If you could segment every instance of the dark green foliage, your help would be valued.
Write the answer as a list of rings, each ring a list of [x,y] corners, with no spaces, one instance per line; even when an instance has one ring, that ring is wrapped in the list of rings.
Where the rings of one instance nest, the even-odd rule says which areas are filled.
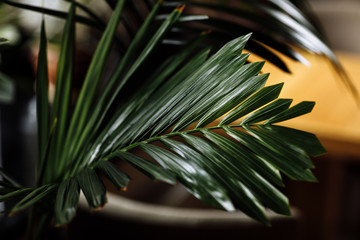
[[[55,204],[55,223],[56,225],[60,225],[68,223],[75,215],[76,214],[79,197],[80,191],[79,185],[77,180],[73,178],[65,180],[61,183],[58,189]]]
[[[284,84],[264,87],[269,74],[261,74],[264,62],[247,63],[249,55],[242,52],[248,42],[253,49],[261,49],[256,41],[249,42],[252,35],[248,34],[238,37],[240,32],[232,31],[233,25],[223,24],[224,32],[236,34],[230,41],[224,38],[219,40],[221,44],[227,42],[220,48],[211,49],[208,40],[215,37],[194,30],[194,25],[187,26],[183,24],[200,19],[207,25],[219,26],[220,22],[213,19],[206,21],[204,17],[194,16],[181,17],[183,6],[177,1],[156,2],[145,1],[149,12],[148,17],[143,20],[135,1],[107,1],[108,5],[114,9],[108,24],[103,24],[91,10],[80,4],[72,2],[68,13],[54,12],[44,9],[44,13],[66,18],[57,74],[55,98],[50,112],[48,107],[47,82],[46,39],[44,28],[42,28],[38,68],[37,90],[39,133],[39,170],[37,186],[33,188],[23,188],[1,171],[4,181],[0,182],[1,201],[18,198],[18,202],[10,213],[22,210],[37,203],[55,204],[54,216],[56,225],[66,224],[75,216],[80,192],[83,192],[91,209],[101,208],[106,202],[106,188],[98,173],[109,179],[118,189],[126,187],[131,178],[109,160],[125,161],[152,179],[174,184],[178,181],[196,197],[212,206],[230,211],[240,209],[251,217],[265,224],[269,224],[264,209],[269,208],[278,213],[289,215],[289,201],[278,188],[283,187],[282,174],[296,180],[316,181],[310,170],[314,166],[308,155],[316,156],[326,152],[313,134],[278,126],[272,125],[311,112],[314,102],[302,102],[291,107],[292,99],[277,99]],[[192,5],[233,15],[240,14],[257,25],[269,27],[268,32],[254,34],[259,39],[298,60],[302,60],[287,44],[296,42],[305,49],[326,54],[335,62],[336,60],[315,29],[291,2],[270,1],[268,6],[259,1],[246,0],[236,9],[204,3],[188,2]],[[75,31],[77,22],[93,24],[104,30],[75,103],[71,103],[75,47]],[[123,52],[113,72],[104,74],[110,52],[113,48],[119,23],[126,23],[124,9],[132,8],[142,23]],[[182,41],[185,45],[166,55],[160,55],[163,47],[175,30],[191,32],[191,40]],[[85,9],[90,18],[76,16],[76,8]],[[285,45],[268,37],[274,34],[288,40]],[[36,11],[40,10],[8,1],[2,2]],[[175,4],[176,8],[159,17],[158,13]],[[276,55],[265,49],[265,55],[276,62]],[[301,41],[297,37],[300,33],[310,37]],[[145,152],[152,160],[142,157]],[[289,15],[284,15],[284,10],[289,11]],[[255,10],[259,10],[264,16],[258,14]]]

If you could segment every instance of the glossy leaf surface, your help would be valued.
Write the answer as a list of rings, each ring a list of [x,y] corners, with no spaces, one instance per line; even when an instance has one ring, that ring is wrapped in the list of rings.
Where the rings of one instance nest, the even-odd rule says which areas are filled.
[[[57,191],[57,194],[55,204],[55,224],[58,225],[66,224],[72,220],[76,214],[79,199],[80,189],[77,180],[72,178],[62,182],[59,187]]]
[[[103,174],[113,183],[118,190],[127,186],[128,182],[130,181],[130,177],[127,175],[117,167],[112,164],[111,162],[107,162],[103,161],[105,162],[100,162],[98,165],[98,167]]]
[[[79,183],[81,189],[84,194],[90,208],[92,209],[101,208],[106,202],[106,191],[105,187],[103,183],[95,172],[95,171],[89,169],[85,169],[78,175],[77,179]]]
[[[242,26],[235,22],[219,29],[224,20],[215,20],[191,14],[180,17],[185,7],[178,1],[160,1],[154,4],[150,1],[108,1],[109,6],[113,8],[113,13],[98,44],[77,98],[71,99],[75,48],[76,8],[82,8],[94,22],[100,22],[95,13],[83,6],[72,1],[65,25],[59,62],[54,102],[50,113],[46,113],[46,38],[42,30],[39,62],[38,109],[39,121],[49,123],[39,125],[41,165],[37,187],[25,188],[12,184],[11,179],[3,179],[1,200],[20,199],[12,210],[12,214],[38,203],[55,203],[55,224],[60,225],[68,223],[75,215],[81,188],[91,209],[101,208],[106,202],[106,188],[98,173],[102,173],[118,188],[126,187],[131,178],[109,160],[126,162],[152,179],[172,184],[179,182],[194,196],[212,206],[229,211],[239,209],[258,221],[269,225],[265,212],[265,207],[281,214],[289,215],[289,202],[279,188],[283,187],[281,173],[295,180],[316,181],[310,170],[314,166],[309,156],[322,154],[324,149],[313,134],[273,125],[309,113],[315,104],[307,101],[292,105],[292,99],[278,99],[283,83],[264,88],[268,75],[261,72],[264,62],[247,63],[249,54],[244,54],[243,50],[252,35],[248,34],[238,37],[240,32],[250,32],[248,26],[237,32]],[[255,51],[260,52],[283,69],[287,69],[278,57],[258,41],[264,40],[265,44],[278,50],[297,60],[302,58],[289,48],[292,43],[308,50],[333,57],[327,46],[323,44],[321,37],[294,5],[272,1],[246,0],[237,8],[189,1],[187,5],[222,13],[251,22],[259,31],[253,34],[255,40],[248,46]],[[114,47],[119,23],[128,32],[129,40],[128,48]],[[216,34],[200,33],[198,28],[191,24],[195,21],[203,26],[214,26]],[[128,23],[129,12],[139,24],[139,28],[129,29]],[[114,49],[118,50],[119,62],[109,62],[110,52]],[[144,18],[139,3],[144,3],[148,17]],[[175,43],[164,53],[164,42]],[[105,74],[104,69],[110,63],[113,71]],[[176,34],[187,36],[178,40]],[[212,40],[217,40],[217,44],[211,45]],[[50,214],[41,218],[52,218]],[[175,4],[175,8],[167,8]]]

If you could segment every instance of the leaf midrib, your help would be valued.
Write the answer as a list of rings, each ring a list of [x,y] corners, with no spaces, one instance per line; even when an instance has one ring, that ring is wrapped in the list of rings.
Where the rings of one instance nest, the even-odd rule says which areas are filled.
[[[148,138],[148,139],[141,141],[129,144],[129,145],[111,153],[108,155],[102,158],[102,159],[107,160],[109,160],[116,156],[116,153],[120,151],[123,152],[127,152],[137,147],[142,144],[148,144],[165,138],[169,138],[179,136],[183,134],[187,134],[200,132],[203,130],[212,130],[223,129],[224,125],[220,125],[216,126],[203,128],[195,128],[187,130],[173,132]],[[226,125],[228,127],[233,128],[243,128],[243,125],[239,124],[235,124],[233,125]],[[250,125],[253,126],[258,126],[256,125]]]

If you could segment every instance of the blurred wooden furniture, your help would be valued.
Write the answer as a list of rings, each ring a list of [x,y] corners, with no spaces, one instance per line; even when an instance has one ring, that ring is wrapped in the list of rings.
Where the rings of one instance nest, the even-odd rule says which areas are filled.
[[[266,212],[273,227],[268,227],[253,220],[240,211],[232,212],[227,212],[219,210],[206,208],[184,208],[154,204],[138,201],[117,195],[118,194],[108,193],[108,204],[100,211],[95,212],[90,215],[89,211],[80,211],[70,226],[71,239],[117,239],[124,235],[128,239],[168,240],[166,239],[178,240],[207,239],[207,240],[230,239],[263,240],[273,239],[282,240],[286,240],[290,238],[296,240],[300,240],[304,239],[303,232],[303,225],[300,213],[294,208],[291,209],[292,215],[291,217],[284,216],[276,214],[271,211]],[[81,206],[86,206],[85,199],[83,196],[80,198]]]
[[[293,104],[306,100],[316,102],[313,112],[295,119],[282,123],[284,125],[311,132],[316,134],[329,153],[321,158],[314,160],[316,166],[315,173],[319,180],[319,184],[298,183],[288,182],[286,190],[292,204],[303,210],[305,219],[308,223],[308,239],[360,239],[360,127],[360,99],[355,99],[346,88],[328,61],[318,56],[312,55],[304,55],[312,65],[308,67],[295,62],[287,61],[290,69],[294,74],[290,75],[279,71],[269,63],[265,64],[264,72],[270,72],[269,85],[280,82],[286,82],[280,97],[294,99]],[[337,53],[340,60],[356,88],[360,93],[360,56],[342,53]]]
[[[317,56],[305,55],[311,65],[309,67],[296,63],[289,62],[291,71],[295,74],[289,75],[279,71],[269,64],[265,65],[264,72],[270,72],[270,77],[268,84],[280,82],[285,82],[284,88],[280,97],[285,98],[293,98],[295,103],[305,100],[315,101],[316,105],[312,113],[287,122],[286,125],[298,128],[315,133],[323,142],[330,154],[339,154],[342,156],[360,156],[360,99],[355,99],[345,87],[337,74],[331,67],[328,61]],[[339,53],[339,58],[353,83],[360,93],[360,56]]]

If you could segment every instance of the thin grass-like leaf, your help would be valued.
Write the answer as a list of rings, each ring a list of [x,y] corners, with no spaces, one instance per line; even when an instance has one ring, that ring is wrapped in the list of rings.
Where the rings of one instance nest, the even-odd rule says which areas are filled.
[[[0,183],[0,196],[2,196],[10,193],[15,191],[14,188],[5,186],[4,187],[2,183]],[[5,199],[7,200],[3,200],[6,201],[11,200],[9,199]]]
[[[38,166],[42,166],[44,158],[45,150],[47,143],[49,135],[49,115],[48,92],[48,77],[47,54],[47,40],[45,30],[45,23],[43,18],[41,27],[40,44],[38,57],[37,76],[36,86],[37,94],[36,93],[37,101],[37,112],[38,134]]]
[[[0,176],[9,183],[13,186],[16,187],[21,188],[21,185],[13,178],[6,173],[5,173],[4,169],[0,167]]]
[[[0,180],[0,187],[4,187],[14,189],[22,188],[20,187],[15,186],[7,181],[4,181]]]
[[[135,56],[137,52],[144,43],[144,37],[145,39],[148,32],[148,28],[154,18],[156,13],[159,8],[161,3],[159,2],[152,10],[148,17],[138,31],[135,37],[130,44],[125,54],[121,60],[111,78],[107,84],[105,89],[94,109],[83,131],[78,131],[77,134],[81,134],[78,140],[73,144],[75,149],[74,154],[76,156],[80,149],[80,147],[86,140],[90,134],[96,133],[112,104],[112,103],[124,84],[126,83],[126,79],[122,81],[121,86],[116,87],[116,83],[118,83],[119,79]],[[110,0],[109,4],[114,4]],[[117,88],[117,90],[113,89]]]
[[[93,57],[86,76],[77,101],[71,121],[65,143],[65,147],[64,149],[67,154],[63,154],[62,162],[68,163],[73,160],[72,158],[72,154],[79,140],[80,135],[83,133],[85,125],[89,116],[89,112],[91,107],[94,102],[94,97],[102,75],[106,63],[106,59],[109,54],[120,17],[124,6],[124,0],[120,0],[117,5],[104,33],[98,45]]]
[[[45,173],[43,183],[51,182],[54,179],[58,178],[62,172],[65,162],[60,160],[63,151],[64,141],[66,136],[66,132],[68,128],[68,119],[70,112],[70,104],[72,89],[72,82],[74,70],[75,39],[75,4],[71,4],[68,16],[64,29],[57,70],[55,92],[53,107],[52,106],[51,122],[54,122],[57,118],[57,123],[52,141],[50,146],[49,157],[47,160]],[[43,158],[43,155],[39,156]]]
[[[37,185],[41,185],[39,184],[46,182],[46,179],[43,177],[50,178],[52,175],[46,172],[47,168],[50,168],[50,166],[54,166],[55,165],[54,161],[49,161],[48,158],[50,155],[50,149],[52,145],[54,140],[54,136],[57,125],[57,123],[58,119],[56,117],[51,125],[49,132],[49,136],[45,146],[44,147],[45,150],[44,151],[43,159],[39,162],[42,163],[38,165],[37,184]]]
[[[210,19],[209,18],[207,15],[184,15],[180,17],[178,21],[179,23],[184,22],[198,21]],[[162,20],[166,19],[169,15],[167,14],[160,14],[156,16],[156,20]]]
[[[56,186],[57,185],[45,185],[34,189],[21,200],[11,209],[10,214],[11,215],[12,215],[19,211],[23,210],[28,207],[36,203],[42,199],[47,196],[55,190]]]
[[[17,189],[2,195],[1,197],[0,195],[0,202],[8,201],[17,198],[24,197],[30,193],[30,192],[34,190],[31,188],[20,188],[22,189]]]
[[[105,89],[103,97],[99,100],[98,108],[104,108],[104,105],[107,106],[103,112],[107,113],[106,111],[114,100],[116,95],[120,92],[123,87],[131,77],[140,67],[145,61],[153,52],[160,43],[163,38],[180,16],[182,9],[178,8],[172,12],[172,13],[163,23],[158,29],[156,33],[152,37],[145,45],[141,52],[134,62],[129,68],[122,79],[120,83],[118,81],[119,77],[125,72],[123,72],[129,65],[130,59],[134,58],[137,50],[144,44],[143,39],[148,31],[148,27],[152,22],[155,16],[156,11],[159,7],[154,8],[147,19],[141,27],[129,47],[123,58],[109,82],[106,89]],[[108,96],[114,96],[109,99],[105,98]]]

